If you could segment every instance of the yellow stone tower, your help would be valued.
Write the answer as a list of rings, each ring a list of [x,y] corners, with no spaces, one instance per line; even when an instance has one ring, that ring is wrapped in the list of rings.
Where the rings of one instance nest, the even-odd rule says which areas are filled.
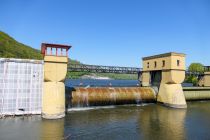
[[[68,55],[68,51],[71,47],[71,46],[55,44],[50,44],[42,43],[41,50],[42,55],[43,53],[44,59],[44,89],[42,101],[42,117],[46,119],[54,119],[63,118],[65,115],[65,86],[63,82],[64,82],[67,72]]]
[[[171,107],[178,108],[185,108],[187,107],[186,102],[181,84],[184,81],[185,77],[185,54],[171,52],[173,53],[167,53],[143,58],[143,65],[142,82],[142,86],[153,86],[153,83],[159,83],[158,87],[159,89],[158,90],[157,101]],[[158,80],[155,82],[153,81]]]

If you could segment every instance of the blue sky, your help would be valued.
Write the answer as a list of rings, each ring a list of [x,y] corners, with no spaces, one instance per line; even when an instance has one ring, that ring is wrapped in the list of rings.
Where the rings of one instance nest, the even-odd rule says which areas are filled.
[[[4,31],[19,41],[32,47],[39,49],[42,42],[65,44],[69,44],[73,46],[69,53],[69,57],[88,64],[124,66],[128,66],[141,67],[141,57],[162,53],[174,51],[175,52],[187,53],[187,66],[192,62],[200,62],[206,65],[210,65],[210,0],[32,0],[0,0],[0,30]]]

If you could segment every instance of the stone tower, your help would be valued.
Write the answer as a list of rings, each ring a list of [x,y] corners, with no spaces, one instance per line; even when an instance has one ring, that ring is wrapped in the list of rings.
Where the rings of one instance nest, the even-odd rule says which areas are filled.
[[[50,44],[42,43],[41,50],[42,55],[43,53],[44,59],[44,89],[42,103],[42,117],[46,119],[56,119],[61,118],[65,116],[65,87],[64,82],[67,72],[68,55],[68,51],[71,47],[72,46],[54,44]]]
[[[186,102],[181,84],[184,81],[185,77],[185,54],[171,52],[173,53],[167,53],[143,58],[143,65],[142,82],[142,86],[153,86],[152,82],[153,83],[159,83],[158,88],[158,90],[157,101],[171,107],[178,108],[185,108],[187,107]]]

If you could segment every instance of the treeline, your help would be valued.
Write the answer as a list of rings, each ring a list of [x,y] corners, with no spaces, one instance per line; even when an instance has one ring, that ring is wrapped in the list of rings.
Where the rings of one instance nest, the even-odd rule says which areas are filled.
[[[5,58],[12,58],[29,59],[33,59],[42,60],[43,58],[41,53],[40,50],[35,49],[31,47],[21,43],[17,41],[13,38],[7,34],[1,31],[0,32],[0,57]],[[69,62],[73,64],[80,64],[80,62],[78,61],[69,59]]]

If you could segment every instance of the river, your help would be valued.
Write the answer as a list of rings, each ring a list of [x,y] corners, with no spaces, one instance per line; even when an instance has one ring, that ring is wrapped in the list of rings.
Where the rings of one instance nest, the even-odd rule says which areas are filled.
[[[136,87],[140,85],[140,84],[139,80],[108,80],[92,79],[68,79],[65,81],[65,85],[68,87],[87,87],[85,86],[94,87]],[[188,87],[193,85],[190,83],[183,83],[182,86],[185,86]]]
[[[25,117],[6,118],[0,120],[0,140],[7,140],[13,139],[20,140],[49,140],[74,139],[83,140],[81,139],[90,140],[106,140],[141,139],[171,140],[184,139],[194,140],[199,139],[206,140],[210,138],[210,101],[199,101],[195,102],[188,102],[188,109],[174,109],[155,104],[146,104],[122,106],[111,106],[103,108],[91,108],[84,110],[67,112],[65,119],[55,120],[43,120],[39,115],[35,116]]]
[[[0,119],[0,140],[64,140],[62,139],[75,140],[106,140],[143,139],[148,140],[152,139],[159,140],[169,140],[185,139],[194,140],[200,139],[204,140],[210,138],[210,101],[199,101],[195,102],[187,102],[188,108],[186,109],[178,109],[168,108],[158,104],[145,104],[116,106],[96,107],[78,108],[70,109],[65,118],[57,120],[48,120],[42,119],[40,115],[30,116],[9,117]],[[92,82],[78,80],[73,82],[67,80],[65,85],[69,87],[76,86],[107,86],[107,84],[110,86],[137,86],[138,81],[112,81],[100,82],[96,81]]]

